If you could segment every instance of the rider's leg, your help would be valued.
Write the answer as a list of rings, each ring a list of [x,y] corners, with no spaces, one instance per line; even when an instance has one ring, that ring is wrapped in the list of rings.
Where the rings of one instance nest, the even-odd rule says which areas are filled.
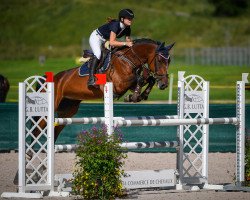
[[[95,78],[94,76],[95,70],[99,62],[99,59],[95,56],[94,55],[90,62],[89,75],[88,86],[94,86],[95,84]]]
[[[91,48],[94,54],[94,55],[90,63],[90,68],[89,75],[88,86],[94,86],[95,84],[95,80],[94,76],[95,70],[99,62],[101,55],[101,46],[104,41],[101,40],[98,36],[97,32],[95,31],[94,30],[90,36],[89,41],[89,43]]]

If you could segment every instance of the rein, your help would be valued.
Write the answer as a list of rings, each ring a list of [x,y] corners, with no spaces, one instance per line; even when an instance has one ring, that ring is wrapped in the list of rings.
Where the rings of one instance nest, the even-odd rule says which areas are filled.
[[[143,62],[141,58],[137,55],[133,48],[133,46],[131,47],[129,47],[126,51],[121,54],[119,54],[116,56],[123,60],[130,64],[130,65],[134,70],[139,67],[137,67],[127,56],[125,56],[131,49],[132,54],[139,60],[141,67],[149,71],[150,76],[152,76],[158,80],[163,78],[166,75],[161,75],[157,74],[157,71],[159,67],[156,60],[156,56],[160,56],[165,59],[167,63],[169,63],[168,62],[170,55],[167,57],[166,57],[160,53],[155,53],[154,57],[152,59],[149,63],[145,62]],[[155,66],[154,71],[151,71],[148,65],[151,65],[153,61],[155,62]],[[167,75],[168,77],[168,74]]]

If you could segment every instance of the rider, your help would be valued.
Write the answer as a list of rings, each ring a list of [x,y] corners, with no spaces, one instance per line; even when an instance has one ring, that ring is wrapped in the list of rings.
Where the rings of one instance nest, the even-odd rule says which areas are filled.
[[[94,74],[96,66],[97,67],[101,57],[101,45],[107,41],[108,39],[111,47],[117,47],[126,46],[130,47],[133,45],[130,36],[131,31],[130,26],[131,26],[134,15],[133,11],[129,9],[123,9],[119,12],[118,19],[120,20],[111,20],[106,24],[103,25],[92,32],[89,39],[89,43],[94,55],[90,64],[89,76],[88,85],[89,87],[93,87],[95,84],[95,79]],[[119,38],[123,36],[126,36],[126,42],[121,42],[116,40],[116,38]]]

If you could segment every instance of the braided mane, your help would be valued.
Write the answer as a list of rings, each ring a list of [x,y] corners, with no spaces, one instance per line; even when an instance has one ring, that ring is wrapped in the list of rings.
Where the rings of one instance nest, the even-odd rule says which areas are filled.
[[[158,45],[162,43],[161,42],[152,40],[153,39],[145,38],[139,38],[141,39],[137,39],[133,40],[133,43],[136,44],[140,44],[145,43],[150,44],[154,44]]]

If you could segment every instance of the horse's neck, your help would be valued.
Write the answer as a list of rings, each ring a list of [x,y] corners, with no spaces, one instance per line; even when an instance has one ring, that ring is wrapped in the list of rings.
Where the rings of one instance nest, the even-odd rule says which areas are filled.
[[[119,58],[125,60],[127,59],[133,63],[136,67],[142,67],[142,64],[145,64],[149,59],[152,54],[155,50],[155,45],[153,44],[137,44],[132,47],[128,49],[129,48],[123,49],[121,50],[116,52],[116,56],[117,54]]]

